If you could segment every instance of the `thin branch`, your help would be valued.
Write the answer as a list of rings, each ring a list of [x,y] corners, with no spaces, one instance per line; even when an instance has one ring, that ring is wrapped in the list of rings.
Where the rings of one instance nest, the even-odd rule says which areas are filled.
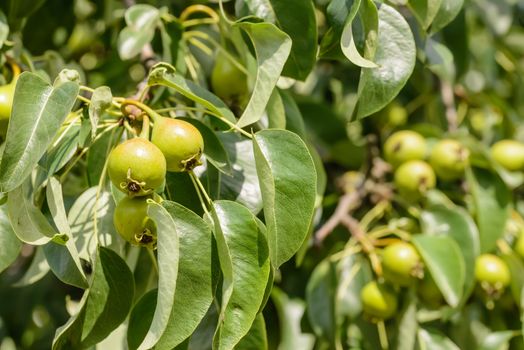
[[[359,191],[352,191],[352,192],[344,194],[340,199],[335,210],[333,214],[315,234],[315,244],[320,245],[325,238],[341,223],[344,218],[348,215],[349,211],[357,207],[360,203],[361,195]]]
[[[441,89],[442,101],[445,107],[445,111],[446,117],[448,124],[448,130],[451,132],[456,131],[458,127],[458,122],[457,111],[455,105],[455,101],[453,89],[452,85],[446,81],[441,81]]]

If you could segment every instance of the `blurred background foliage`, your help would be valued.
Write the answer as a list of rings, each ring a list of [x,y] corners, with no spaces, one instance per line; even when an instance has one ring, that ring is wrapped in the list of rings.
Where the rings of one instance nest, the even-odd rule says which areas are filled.
[[[452,132],[480,153],[495,141],[504,138],[513,138],[524,142],[524,2],[519,0],[467,0],[457,17],[439,33],[428,38],[408,8],[400,6],[401,13],[408,19],[417,42],[417,62],[413,74],[397,98],[383,110],[363,120],[349,123],[355,104],[360,69],[349,62],[338,51],[319,59],[313,71],[304,82],[294,82],[291,91],[304,118],[308,137],[318,150],[324,164],[327,176],[325,196],[318,220],[329,217],[341,196],[340,178],[348,171],[364,171],[375,156],[374,151],[392,131],[408,127],[431,139],[436,139],[449,129],[449,117],[453,118]],[[44,70],[52,77],[65,67],[81,70],[85,84],[93,87],[109,85],[115,95],[129,95],[135,92],[136,86],[147,74],[139,58],[123,61],[119,56],[116,43],[120,30],[125,26],[123,17],[127,1],[106,0],[5,0],[0,3],[0,7],[7,15],[11,33],[11,47],[26,59],[23,63]],[[34,255],[33,248],[26,246],[17,262],[0,275],[0,350],[19,349],[48,349],[58,326],[64,324],[69,316],[67,308],[74,308],[83,291],[61,283],[50,273],[33,285],[22,287],[13,286],[23,275]],[[303,313],[305,308],[306,287],[315,266],[327,256],[341,249],[347,240],[347,230],[338,227],[320,246],[312,246],[302,252],[303,263],[297,268],[293,260],[282,267],[277,278],[277,290],[264,312],[270,338],[270,348],[276,348],[289,330],[278,315]],[[139,2],[167,8],[177,17],[188,5],[200,3],[218,7],[214,1],[159,0]],[[329,0],[315,0],[317,23],[320,44],[329,27],[326,10]],[[511,318],[518,320],[519,315],[511,310],[492,315],[495,329],[508,329]],[[461,317],[472,320],[485,310],[470,306]],[[302,333],[313,332],[306,316],[301,321]],[[364,202],[354,215],[361,217],[372,205]],[[235,0],[223,3],[227,12],[235,14]],[[522,196],[517,196],[516,208],[524,215]],[[513,182],[517,194],[522,193],[521,178]],[[157,34],[152,43],[154,50],[162,45]],[[310,344],[312,339],[304,335],[304,344]],[[69,193],[76,193],[73,183]],[[210,69],[210,65],[202,64],[203,69]],[[511,317],[501,317],[509,311]],[[446,110],[455,105],[455,111]],[[278,82],[283,86],[289,81]]]

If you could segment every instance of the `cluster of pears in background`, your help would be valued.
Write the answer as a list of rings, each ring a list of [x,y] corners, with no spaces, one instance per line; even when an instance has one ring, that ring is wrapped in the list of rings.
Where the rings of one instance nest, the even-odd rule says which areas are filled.
[[[425,157],[428,153],[428,145],[423,136],[414,131],[404,130],[392,134],[386,141],[384,145],[384,157],[395,169],[394,181],[398,191],[410,198],[416,198],[428,190],[435,187],[438,179],[445,182],[462,179],[469,162],[470,151],[460,142],[453,139],[443,139],[434,144],[429,153],[429,157]],[[514,140],[506,139],[497,142],[491,146],[491,154],[493,161],[509,171],[516,171],[524,169],[524,144]]]
[[[423,200],[426,192],[436,187],[438,182],[458,182],[463,179],[470,163],[470,150],[458,140],[448,138],[439,140],[431,145],[421,134],[410,130],[402,130],[394,133],[387,138],[383,146],[383,155],[394,171],[394,185],[400,196],[408,203],[414,203]],[[383,274],[378,280],[370,281],[362,288],[360,296],[364,313],[371,321],[382,321],[393,317],[398,311],[398,293],[401,287],[415,288],[418,298],[430,309],[444,304],[444,299],[431,275],[426,270],[423,262],[413,243],[398,240],[394,240],[380,252]],[[482,254],[476,258],[475,265],[476,293],[488,308],[493,308],[496,301],[507,295],[506,290],[511,281],[510,269],[503,259],[494,254]],[[491,159],[500,167],[512,172],[524,170],[524,144],[514,140],[506,139],[494,143],[490,149]],[[524,258],[524,233],[517,238],[514,248],[515,252]]]

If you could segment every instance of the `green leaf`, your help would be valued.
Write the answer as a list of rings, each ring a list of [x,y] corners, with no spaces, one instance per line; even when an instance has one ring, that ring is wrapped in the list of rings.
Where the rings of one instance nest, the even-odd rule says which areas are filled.
[[[506,331],[498,331],[490,334],[484,338],[478,350],[499,350],[508,349],[510,344],[511,339],[520,333],[517,331],[508,330]]]
[[[413,289],[410,289],[404,296],[405,303],[398,316],[396,340],[394,344],[394,349],[401,350],[415,349],[416,337],[418,328],[417,315],[417,299]]]
[[[271,4],[270,0],[239,0],[235,2],[235,13],[238,18],[244,17],[252,15],[263,19],[267,22],[275,23],[275,14]]]
[[[188,122],[195,126],[200,132],[204,140],[204,154],[207,160],[220,171],[227,175],[231,175],[232,170],[229,158],[224,146],[213,130],[203,123],[193,118],[179,118]]]
[[[486,0],[479,0],[475,2],[475,6],[478,10],[477,11],[481,20],[486,24],[487,29],[491,31],[496,37],[504,37],[512,27],[515,10],[514,8],[515,2],[511,0],[498,1]]]
[[[280,328],[280,340],[279,349],[293,349],[312,350],[315,340],[314,336],[311,334],[303,333],[301,329],[301,321],[305,311],[305,302],[297,298],[293,299],[289,298],[285,293],[276,287],[274,287],[271,293],[271,297],[277,311]]]
[[[346,60],[341,50],[341,45],[340,40],[343,29],[352,7],[356,12],[358,9],[358,4],[360,4],[360,0],[331,0],[326,9],[326,13],[327,21],[331,26],[324,35],[320,43],[319,54],[318,53],[319,58],[332,58],[342,60]]]
[[[255,319],[254,323],[249,331],[240,341],[235,348],[235,350],[250,350],[254,349],[261,350],[267,350],[268,348],[265,320],[262,314],[258,314]]]
[[[98,194],[98,187],[92,187],[80,195],[73,204],[68,214],[68,220],[75,243],[80,257],[88,261],[92,260],[92,256],[96,253],[97,234],[100,245],[113,249],[114,251],[121,252],[124,244],[124,242],[116,232],[113,224],[114,202],[109,191],[101,191]]]
[[[306,140],[306,132],[303,117],[299,108],[297,104],[289,92],[284,90],[278,90],[280,94],[284,107],[285,113],[285,125],[286,129],[299,135],[302,139]]]
[[[240,0],[235,3],[236,14],[238,18],[253,15],[261,18],[270,23],[275,24],[291,38],[292,42],[292,48],[283,70],[282,75],[290,77],[299,80],[304,80],[312,70],[316,61],[317,42],[317,26],[315,14],[315,9],[311,0]],[[300,17],[297,17],[297,13],[300,13]]]
[[[127,333],[127,340],[128,348],[132,350],[136,350],[143,340],[153,319],[155,309],[157,301],[157,296],[158,290],[154,289],[143,295],[133,308],[129,318],[128,330]]]
[[[418,342],[421,349],[442,350],[460,350],[458,346],[455,344],[448,338],[437,331],[432,329],[419,328],[418,335]]]
[[[233,200],[249,208],[254,214],[258,214],[262,209],[263,205],[259,182],[255,162],[252,140],[245,139],[234,133],[220,133],[218,136],[225,148],[232,163],[232,176],[220,176],[220,187],[219,191],[221,199]]]
[[[449,306],[456,307],[462,299],[465,278],[465,272],[464,259],[457,243],[451,238],[446,236],[413,235],[413,241],[426,266]]]
[[[217,326],[218,320],[217,306],[213,303],[204,318],[190,338],[188,349],[195,350],[212,350],[212,343],[215,330]]]
[[[48,176],[52,176],[70,161],[75,154],[77,150],[79,142],[80,125],[76,124],[73,124],[61,133],[59,135],[40,160],[39,164],[47,170]]]
[[[177,19],[169,22],[161,22],[160,28],[162,44],[162,60],[166,62],[172,62],[179,72],[180,74],[185,75],[187,72],[187,67],[184,58],[186,57],[187,49],[187,44],[182,38],[184,32],[184,28],[180,20]]]
[[[62,189],[62,185],[59,180],[55,177],[50,177],[47,184],[46,191],[46,197],[48,206],[54,222],[56,226],[60,232],[66,234],[71,238],[71,229],[68,222],[63,199]]]
[[[377,68],[378,66],[371,60],[374,54],[378,29],[378,15],[376,7],[373,2],[364,0],[362,4],[360,0],[354,1],[341,33],[340,42],[341,49],[344,55],[354,64],[360,67],[369,68]],[[365,33],[365,41],[371,50],[367,49],[369,59],[364,58],[359,52],[356,45],[353,30],[353,22],[359,10],[363,13],[361,20]]]
[[[374,61],[379,68],[362,68],[358,89],[358,101],[356,118],[360,119],[378,111],[392,101],[406,83],[412,73],[415,66],[416,50],[413,35],[407,22],[394,8],[385,4],[381,4],[378,13],[379,24],[378,29],[377,49],[374,55]]]
[[[521,293],[524,287],[524,263],[520,257],[516,254],[511,251],[500,255],[507,265],[510,271],[511,277],[510,286],[512,295],[515,301],[521,300],[522,296]]]
[[[8,37],[9,31],[9,26],[7,22],[7,19],[3,11],[0,10],[0,48],[2,47],[5,41]]]
[[[165,330],[155,348],[160,349],[172,349],[181,343],[193,333],[211,305],[219,271],[215,271],[215,267],[218,267],[215,254],[212,247],[213,239],[210,226],[199,216],[175,202],[163,201],[162,204],[174,221],[180,244],[179,271],[170,319]]]
[[[153,39],[155,31],[155,28],[160,18],[160,14],[158,9],[150,5],[144,4],[139,4],[131,7],[126,11],[125,16],[127,27],[120,32],[118,38],[118,50],[120,57],[124,60],[130,59],[139,54],[143,47]]]
[[[479,229],[480,239],[480,248],[482,254],[491,251],[496,245],[496,241],[503,236],[511,205],[511,194],[503,181],[498,175],[487,170],[474,168],[466,173],[468,182],[474,200],[476,221]]]
[[[435,17],[431,26],[431,32],[435,33],[439,31],[450,23],[458,14],[463,6],[464,0],[441,0],[441,5]]]
[[[428,68],[442,80],[451,83],[453,83],[455,79],[455,69],[454,58],[452,52],[444,45],[430,38],[426,42],[425,51],[427,58],[427,64]]]
[[[229,254],[231,266],[231,280],[227,282],[225,276],[222,297],[222,306],[219,318],[219,326],[215,334],[214,343],[217,349],[233,349],[238,342],[248,333],[264,300],[267,282],[270,274],[269,252],[265,235],[259,228],[254,215],[245,207],[237,203],[229,201],[215,201],[213,204],[215,217]]]
[[[20,252],[22,245],[20,241],[15,234],[13,230],[9,221],[7,210],[7,205],[0,205],[0,247],[3,247],[0,250],[0,273],[10,266],[13,261],[17,258]]]
[[[335,342],[336,326],[334,299],[335,301],[337,282],[335,267],[330,261],[326,259],[316,266],[312,273],[307,285],[306,291],[307,313],[309,320],[314,332],[317,336],[328,340],[332,346]]]
[[[317,44],[317,26],[313,1],[309,0],[270,0],[276,19],[276,24],[291,38],[292,44],[291,51],[283,69],[282,75],[301,80],[305,80],[313,68],[316,62]],[[296,16],[298,12],[301,16]]]
[[[292,43],[289,37],[275,26],[269,23],[260,23],[238,22],[234,24],[242,29],[249,37],[256,53],[257,65],[257,70],[255,83],[253,92],[247,105],[241,116],[237,122],[237,127],[243,127],[255,123],[261,118],[286,61],[290,53]]]
[[[68,238],[65,246],[52,242],[47,243],[43,248],[46,258],[50,267],[53,272],[62,282],[76,286],[80,288],[87,288],[88,286],[85,274],[84,274],[77,249],[71,233],[71,229],[68,222],[63,200],[62,187],[58,179],[51,177],[48,181],[46,192],[48,206],[56,226],[62,234],[66,234]]]
[[[192,82],[185,79],[182,75],[175,73],[175,68],[166,63],[159,63],[153,67],[149,75],[148,82],[149,86],[162,85],[171,88],[175,90],[187,98],[199,104],[220,117],[233,123],[237,120],[234,115],[224,102],[207,90]]]
[[[75,315],[63,326],[56,331],[55,338],[53,342],[53,350],[62,349],[72,349],[89,348],[104,339],[125,320],[131,307],[134,294],[134,285],[133,276],[125,262],[116,253],[109,249],[100,247],[97,254],[91,285],[82,298],[80,311]]]
[[[47,262],[44,252],[43,247],[38,246],[35,248],[35,252],[30,265],[22,277],[17,282],[13,284],[13,287],[22,287],[30,285],[35,283],[42,279],[45,275],[49,272],[50,268]]]
[[[9,219],[11,223],[14,232],[21,241],[27,243],[35,245],[41,245],[45,244],[53,239],[57,239],[62,242],[67,241],[67,235],[57,233],[47,220],[43,213],[33,204],[32,189],[29,177],[22,185],[16,188],[8,194],[7,207]]]
[[[277,128],[286,129],[286,116],[284,107],[283,102],[278,89],[274,89],[267,104],[266,108],[266,112],[264,116],[261,121],[265,128]]]
[[[67,82],[55,87],[50,85],[36,74],[25,72],[19,76],[16,85],[13,107],[7,134],[5,150],[0,165],[0,191],[7,192],[13,190],[25,180],[46,150],[75,102],[79,87],[77,83]]]
[[[272,264],[277,268],[292,257],[301,246],[309,231],[314,210],[316,194],[316,172],[313,160],[306,146],[299,136],[289,131],[273,129],[256,132],[253,142],[257,172],[259,178],[264,207],[264,214],[268,232],[269,248]]]
[[[443,0],[410,0],[409,4],[415,16],[425,30],[427,30],[435,18],[438,13],[441,6]]]
[[[154,220],[157,228],[157,242],[158,276],[158,298],[152,322],[143,341],[137,349],[150,349],[158,342],[167,327],[173,307],[175,291],[177,287],[180,253],[180,245],[179,234],[173,219],[168,211],[160,205],[155,203],[148,204],[148,216]]]
[[[87,179],[90,186],[94,186],[98,184],[100,179],[105,162],[111,150],[111,147],[116,138],[116,134],[117,130],[115,129],[109,133],[104,133],[100,138],[90,145],[87,155]]]
[[[111,106],[112,100],[112,96],[111,89],[106,86],[100,86],[94,90],[91,96],[89,107],[88,109],[89,117],[91,124],[91,137],[94,138],[96,134],[99,121],[104,111]]]
[[[51,270],[58,279],[64,283],[80,288],[84,289],[88,287],[87,281],[79,261],[78,254],[73,240],[69,240],[66,246],[56,243],[52,241],[43,246],[44,255]],[[75,256],[75,251],[77,255]]]
[[[466,300],[473,290],[475,283],[474,273],[476,257],[480,254],[480,246],[478,229],[472,219],[466,211],[459,207],[447,208],[442,205],[435,205],[430,207],[421,214],[423,232],[427,234],[436,235],[445,235],[453,238],[461,249],[464,260],[465,272],[465,281],[463,298]]]
[[[362,313],[362,304],[360,294],[362,289],[373,277],[373,273],[366,257],[362,254],[353,254],[341,259],[336,265],[337,282],[336,293],[335,306],[337,326],[340,328],[346,318],[355,319]]]
[[[168,172],[166,176],[166,191],[167,189],[169,199],[182,205],[200,215],[203,215],[203,210],[199,200],[198,194],[189,174],[185,172],[181,172],[177,173],[173,172]]]

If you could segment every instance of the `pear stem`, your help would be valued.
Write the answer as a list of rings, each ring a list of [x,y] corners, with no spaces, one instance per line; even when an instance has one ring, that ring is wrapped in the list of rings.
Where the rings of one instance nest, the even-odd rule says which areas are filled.
[[[121,102],[122,107],[123,107],[127,105],[132,105],[137,107],[143,111],[145,113],[156,123],[160,121],[161,116],[155,111],[143,103],[142,103],[138,101],[129,99],[126,99]]]
[[[142,129],[140,134],[139,137],[144,139],[149,140],[150,128],[150,123],[149,116],[146,114],[144,114],[143,117],[142,125]]]

